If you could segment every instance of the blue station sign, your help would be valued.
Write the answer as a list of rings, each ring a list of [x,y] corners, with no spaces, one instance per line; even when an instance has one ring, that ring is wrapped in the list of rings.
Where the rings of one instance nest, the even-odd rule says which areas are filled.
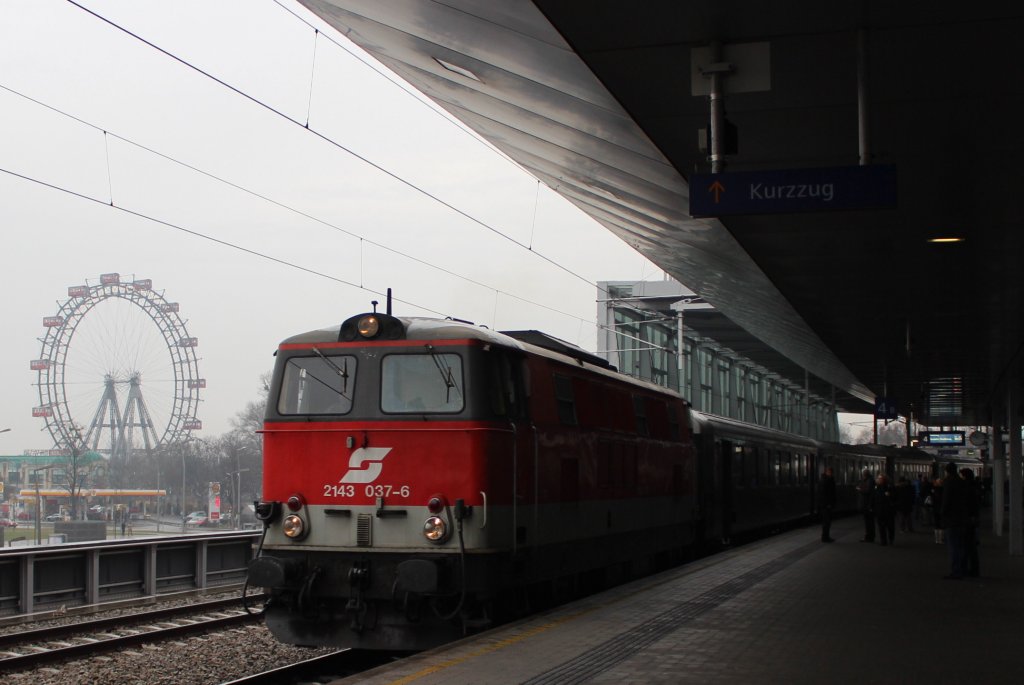
[[[889,421],[898,419],[898,414],[896,402],[892,398],[884,397],[876,397],[874,407],[874,418],[881,419]]]
[[[926,431],[919,433],[919,441],[921,444],[935,446],[939,445],[944,446],[961,446],[965,445],[965,431]]]
[[[714,217],[726,215],[784,213],[894,208],[897,202],[897,175],[895,165],[869,165],[863,166],[736,172],[713,174],[694,174],[690,179],[690,215],[696,217]]]

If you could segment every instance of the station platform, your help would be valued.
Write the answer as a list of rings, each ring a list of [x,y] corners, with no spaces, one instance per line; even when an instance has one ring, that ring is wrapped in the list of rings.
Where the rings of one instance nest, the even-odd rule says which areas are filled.
[[[334,685],[530,684],[771,683],[940,684],[1020,683],[1024,653],[1024,557],[1008,555],[1008,538],[995,538],[989,526],[982,530],[980,578],[950,581],[946,545],[935,544],[931,528],[907,534],[897,532],[895,546],[859,542],[863,532],[859,516],[834,522],[835,543],[821,543],[818,527],[791,531],[679,567],[338,682]]]

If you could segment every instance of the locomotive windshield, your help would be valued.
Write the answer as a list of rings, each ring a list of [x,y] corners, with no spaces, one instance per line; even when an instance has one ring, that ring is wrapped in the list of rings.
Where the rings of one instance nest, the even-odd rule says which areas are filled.
[[[324,355],[314,347],[315,357],[295,357],[288,359],[285,367],[278,404],[278,412],[283,415],[310,414],[346,414],[351,410],[357,363],[354,355],[332,356]]]
[[[462,360],[457,354],[444,354],[431,351],[427,354],[394,354],[383,357],[381,369],[381,409],[387,413],[449,413],[460,412],[464,405]]]

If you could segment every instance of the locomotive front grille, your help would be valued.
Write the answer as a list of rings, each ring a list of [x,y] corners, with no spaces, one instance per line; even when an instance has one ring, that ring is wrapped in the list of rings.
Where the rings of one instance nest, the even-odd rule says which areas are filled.
[[[356,541],[358,547],[368,547],[372,545],[372,522],[373,518],[371,514],[364,513],[358,515],[357,520]]]

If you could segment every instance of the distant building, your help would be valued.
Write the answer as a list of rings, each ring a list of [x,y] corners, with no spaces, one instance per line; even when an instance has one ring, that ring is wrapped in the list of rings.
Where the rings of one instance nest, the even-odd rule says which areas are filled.
[[[598,283],[598,353],[624,373],[677,390],[697,410],[828,441],[838,441],[839,429],[836,408],[832,399],[814,395],[809,389],[806,374],[790,363],[777,363],[777,354],[746,334],[700,297],[674,280],[656,281],[606,281]]]

